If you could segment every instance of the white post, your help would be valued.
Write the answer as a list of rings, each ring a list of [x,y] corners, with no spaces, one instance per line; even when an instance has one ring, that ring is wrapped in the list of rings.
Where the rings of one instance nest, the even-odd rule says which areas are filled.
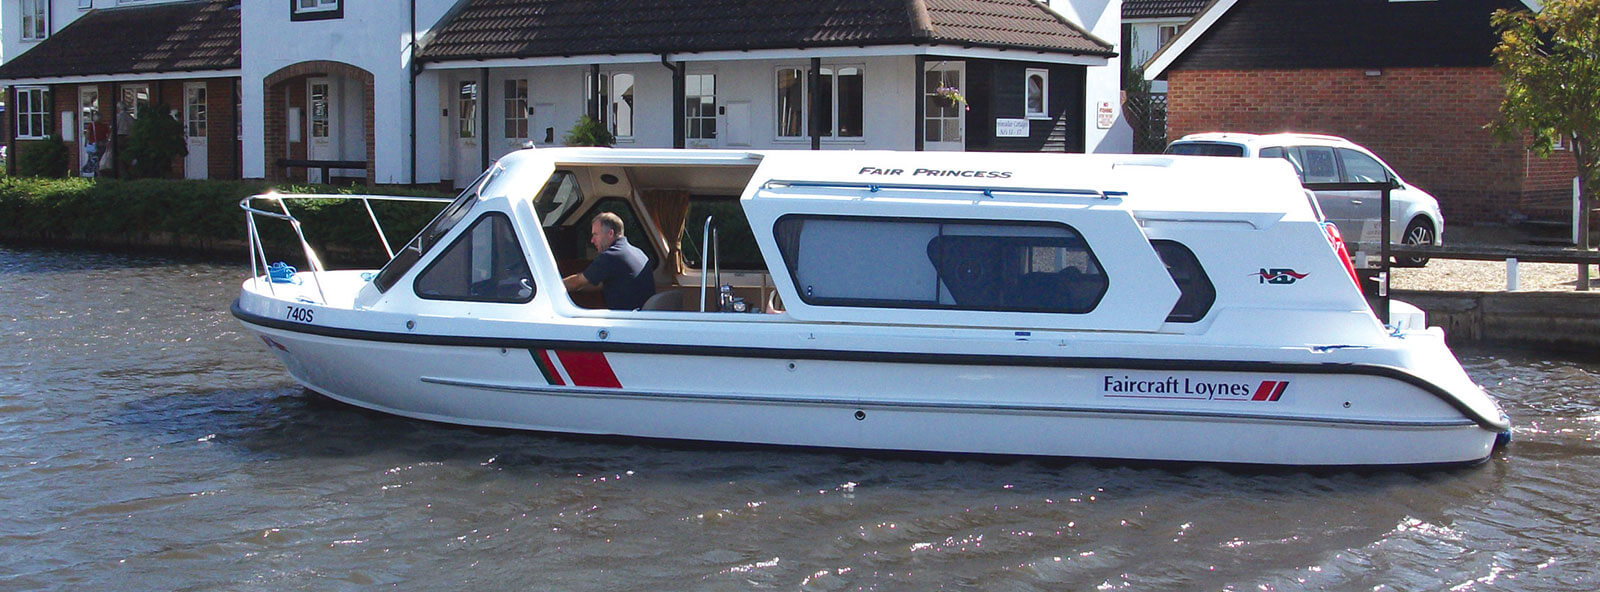
[[[1508,258],[1506,261],[1506,291],[1518,291],[1519,287],[1518,266],[1518,260],[1515,258]]]
[[[1579,232],[1580,224],[1581,198],[1579,178],[1575,176],[1573,180],[1572,203],[1572,244],[1577,245],[1581,244]]]

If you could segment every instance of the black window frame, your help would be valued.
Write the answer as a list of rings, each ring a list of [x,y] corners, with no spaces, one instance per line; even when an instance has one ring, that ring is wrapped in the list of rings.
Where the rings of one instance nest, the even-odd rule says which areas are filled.
[[[471,221],[456,238],[444,246],[439,252],[414,278],[412,284],[413,294],[424,300],[455,302],[471,302],[520,305],[531,302],[538,294],[537,283],[532,274],[527,253],[518,235],[517,226],[506,213],[498,211],[486,211]],[[525,299],[511,300],[486,297],[482,298],[428,295],[421,290],[421,282],[444,258],[448,253],[462,241],[466,239],[476,226],[492,219],[503,220],[510,229],[510,240],[515,244],[517,253],[521,259],[523,271],[527,272],[526,277],[529,294]]]
[[[828,214],[784,214],[773,223],[773,237],[778,247],[778,255],[789,276],[796,293],[804,303],[810,306],[936,310],[964,312],[987,312],[1074,315],[1092,314],[1110,291],[1110,276],[1081,232],[1071,225],[1056,221],[1033,221],[959,218],[859,216]],[[1102,280],[1098,291],[1082,311],[1070,311],[1033,307],[1014,307],[1000,308],[941,304],[937,302],[850,298],[820,298],[808,295],[801,286],[796,267],[797,262],[791,259],[784,246],[782,230],[788,220],[842,220],[855,222],[914,223],[966,226],[1058,227],[1066,230],[1082,243],[1088,262],[1097,269]],[[934,268],[937,280],[941,285],[944,281],[938,265],[930,255],[929,262]]]
[[[289,0],[290,16],[291,22],[331,20],[342,19],[344,15],[344,0],[336,0],[334,9],[303,10],[298,6],[299,0]]]

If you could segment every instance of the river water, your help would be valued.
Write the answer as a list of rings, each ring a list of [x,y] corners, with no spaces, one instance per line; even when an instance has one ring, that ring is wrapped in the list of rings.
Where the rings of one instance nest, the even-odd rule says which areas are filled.
[[[390,417],[337,404],[301,389],[226,312],[247,267],[90,252],[0,248],[0,590],[526,589],[535,590],[1594,590],[1600,587],[1600,455],[1600,365],[1520,351],[1482,349],[1459,351],[1469,373],[1496,396],[1515,422],[1515,442],[1482,466],[1433,472],[1249,472],[1206,467],[1138,467],[1059,461],[889,457],[800,450],[700,448],[462,428]]]

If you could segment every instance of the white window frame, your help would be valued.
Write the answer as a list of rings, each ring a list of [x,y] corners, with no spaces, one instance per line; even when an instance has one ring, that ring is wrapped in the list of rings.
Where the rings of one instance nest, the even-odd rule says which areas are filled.
[[[1156,33],[1157,49],[1165,46],[1172,39],[1177,37],[1181,25],[1174,24],[1169,25],[1158,25]]]
[[[35,140],[48,138],[50,134],[50,117],[53,106],[44,104],[49,93],[48,87],[42,86],[16,87],[16,116],[14,120],[17,140]],[[24,95],[31,95],[24,101]]]
[[[1026,119],[1049,119],[1049,70],[1041,68],[1026,68],[1023,83],[1023,110]],[[1034,76],[1039,76],[1042,83],[1039,90],[1040,94],[1039,101],[1040,109],[1036,111],[1030,107],[1032,90],[1030,84]]]
[[[859,63],[843,63],[835,64],[823,63],[821,69],[832,73],[827,91],[830,95],[830,119],[833,123],[832,128],[824,135],[820,135],[821,140],[832,142],[864,142],[866,137],[865,130],[867,126],[866,101],[867,96],[866,67]],[[776,141],[785,142],[810,141],[811,72],[809,66],[795,65],[785,65],[774,68],[773,73],[774,136]],[[853,68],[859,71],[862,80],[860,103],[862,111],[860,135],[844,136],[839,135],[839,70]],[[782,135],[782,123],[777,114],[781,112],[779,108],[780,90],[778,86],[780,73],[785,70],[793,70],[800,73],[801,95],[800,121],[801,134],[797,136]]]
[[[716,72],[692,72],[685,75],[685,86],[684,131],[686,139],[703,140],[713,140],[718,137],[717,120],[718,110]],[[700,84],[696,86],[703,91],[705,81],[709,79],[711,87],[711,93],[700,92],[692,94],[689,90],[689,80],[697,77]],[[691,114],[689,107],[698,101],[701,108],[698,115]],[[698,120],[701,124],[701,133],[696,135],[694,124]],[[709,135],[704,135],[706,121],[711,123],[711,131]],[[710,113],[705,111],[707,98],[711,99],[709,105]]]
[[[503,131],[507,140],[526,140],[530,137],[529,104],[529,80],[525,78],[509,78],[504,80],[502,85],[503,101]]]
[[[601,89],[605,97],[605,118],[607,127],[617,142],[633,142],[637,133],[638,88],[639,76],[631,70],[605,71],[601,75],[605,83]],[[627,124],[626,129],[619,125],[622,112],[620,108],[622,97],[618,93],[617,79],[622,76],[629,77],[629,93],[633,100],[626,112]]]
[[[49,10],[50,0],[19,0],[19,6],[21,37],[21,41],[38,41],[48,38],[50,31],[50,19]]]
[[[341,8],[342,0],[293,0],[293,14],[303,14],[336,11]]]

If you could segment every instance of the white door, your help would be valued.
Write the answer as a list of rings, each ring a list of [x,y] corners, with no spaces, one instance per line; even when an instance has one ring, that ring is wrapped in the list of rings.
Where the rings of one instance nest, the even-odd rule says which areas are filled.
[[[313,160],[338,160],[338,149],[332,131],[337,128],[338,108],[337,91],[330,78],[313,78],[308,81],[308,115],[307,119],[308,131],[307,158]],[[329,180],[322,178],[321,169],[308,168],[308,182],[323,183]]]
[[[102,122],[99,110],[98,87],[79,87],[79,128],[78,132],[79,170],[81,176],[92,177],[98,172],[99,152],[109,146],[108,138],[102,137],[109,128],[109,122]]]
[[[924,149],[931,151],[962,151],[965,146],[965,115],[966,111],[965,92],[964,62],[928,64],[924,72],[923,118]]]
[[[480,89],[477,81],[466,80],[457,82],[453,99],[454,105],[454,156],[455,168],[454,181],[457,186],[462,186],[476,178],[483,169],[479,144],[481,140],[480,119]]]
[[[184,175],[186,179],[207,179],[207,142],[208,134],[207,91],[205,83],[192,82],[184,84],[184,112],[185,134],[188,153],[184,160]]]

